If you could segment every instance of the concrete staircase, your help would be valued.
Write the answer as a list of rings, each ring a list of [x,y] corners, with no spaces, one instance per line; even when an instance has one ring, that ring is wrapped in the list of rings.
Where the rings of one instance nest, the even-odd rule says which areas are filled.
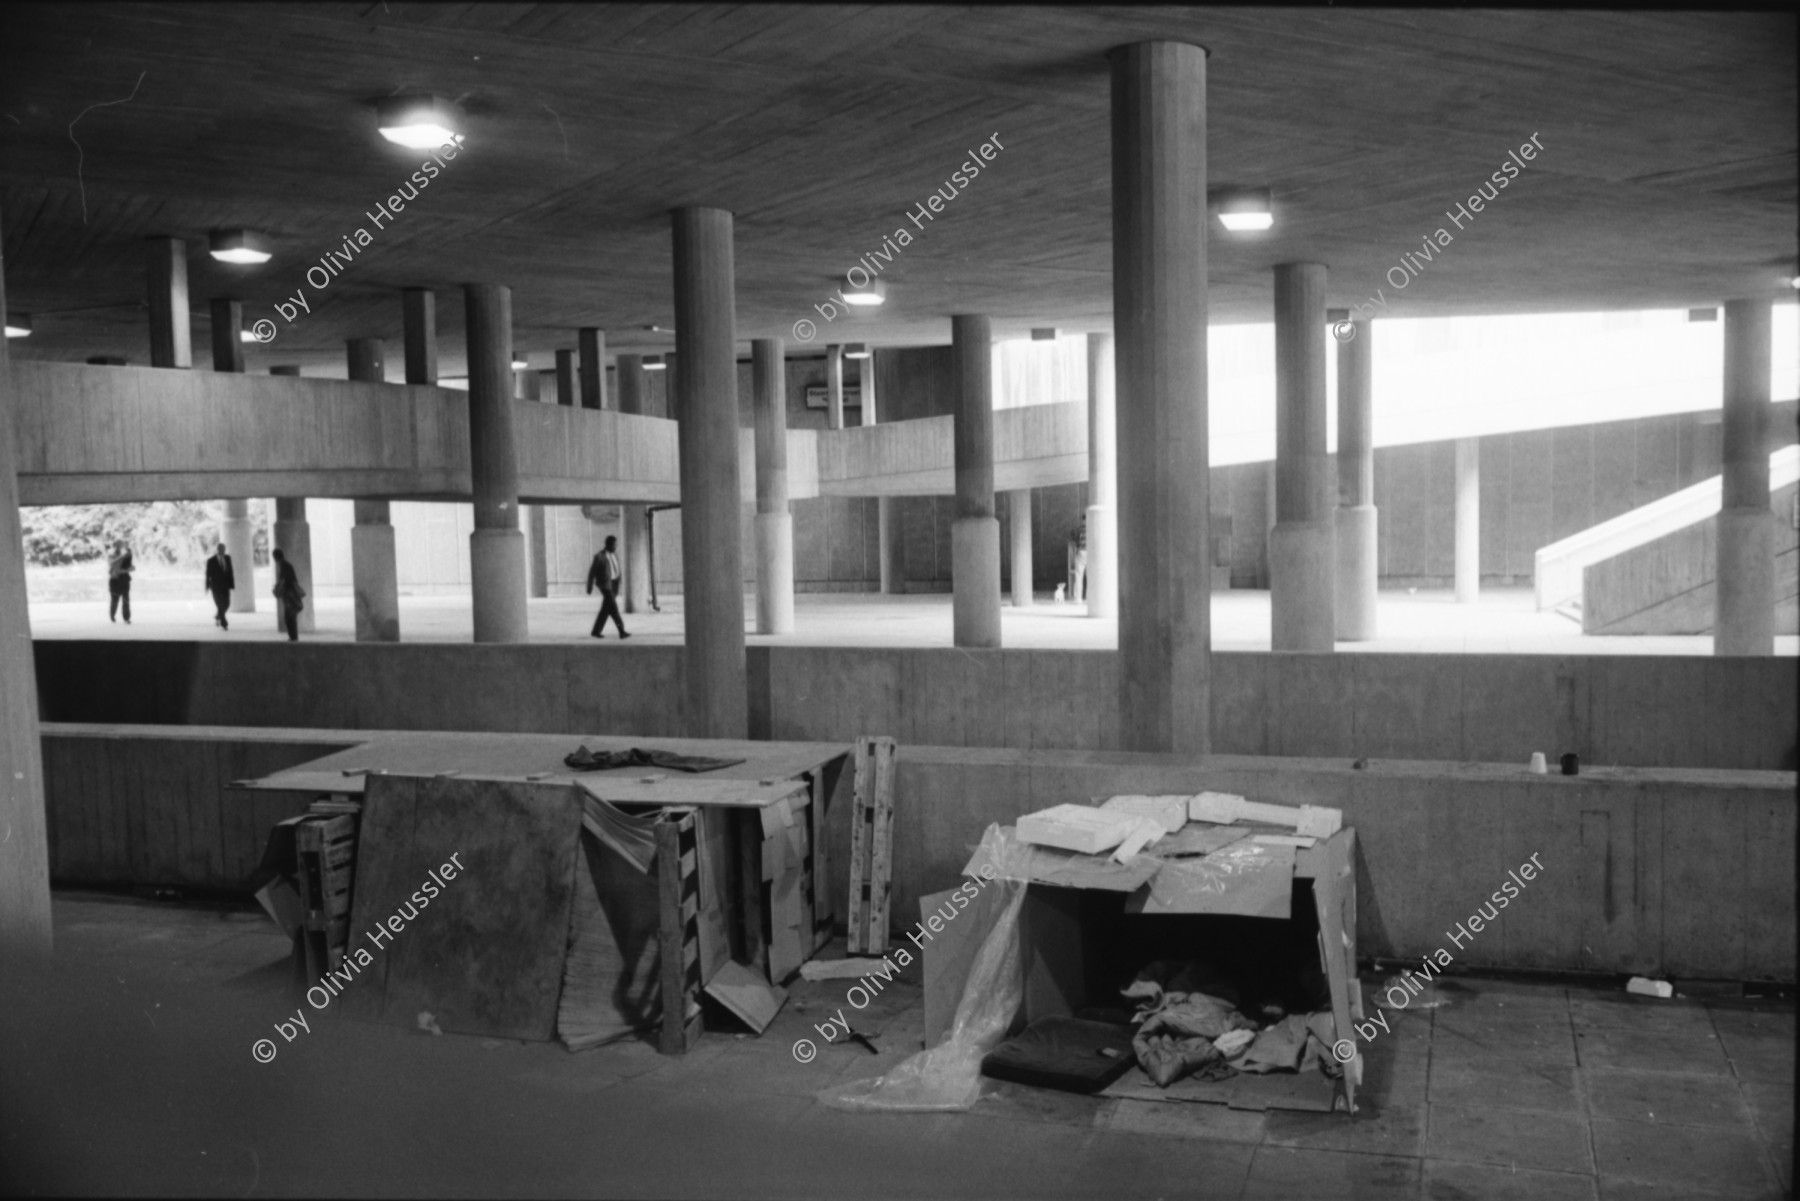
[[[1701,634],[1712,633],[1717,520],[1722,484],[1717,476],[1538,550],[1536,587],[1539,609],[1577,606],[1585,634]],[[1800,612],[1796,602],[1800,539],[1795,526],[1796,495],[1800,492],[1800,447],[1790,446],[1771,455],[1771,505],[1776,514],[1777,631],[1794,634]]]

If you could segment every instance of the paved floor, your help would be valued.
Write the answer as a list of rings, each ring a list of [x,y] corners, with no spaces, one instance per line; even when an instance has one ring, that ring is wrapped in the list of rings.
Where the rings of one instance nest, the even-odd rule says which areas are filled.
[[[1566,616],[1537,612],[1530,588],[1488,590],[1477,605],[1457,605],[1449,591],[1389,592],[1380,595],[1379,640],[1337,644],[1342,651],[1585,654],[1712,654],[1711,636],[1588,637]],[[750,637],[751,644],[896,647],[952,645],[950,594],[893,595],[818,593],[797,596],[795,635]],[[107,623],[105,601],[33,601],[29,607],[34,636],[43,638],[276,639],[275,619],[266,602],[259,613],[234,615],[229,633],[213,627],[211,604],[198,594],[185,600],[147,596],[134,602],[134,624]],[[1005,646],[1038,649],[1116,649],[1117,620],[1087,618],[1085,606],[1044,601],[1026,609],[1002,608],[1002,634]],[[1212,596],[1213,646],[1226,650],[1269,650],[1270,604],[1267,591],[1233,590]],[[409,642],[467,642],[473,635],[467,596],[403,596],[400,600],[402,637]],[[598,603],[583,597],[553,597],[528,603],[532,642],[585,644]],[[673,596],[663,602],[663,611],[629,616],[626,627],[642,645],[682,641],[681,600]],[[317,633],[304,636],[336,642],[354,640],[354,614],[350,596],[316,597]],[[1778,637],[1778,654],[1800,655],[1800,637]],[[754,630],[754,607],[747,600],[746,625]]]
[[[259,913],[59,892],[54,906],[58,954],[52,979],[0,973],[0,1192],[169,1195],[924,1197],[1493,1198],[1776,1198],[1791,1188],[1795,1019],[1792,1005],[1742,1001],[1651,1001],[1610,991],[1454,976],[1389,1020],[1391,1031],[1369,1043],[1363,1112],[1355,1118],[1094,1099],[1015,1086],[996,1086],[968,1114],[862,1115],[821,1106],[816,1089],[885,1071],[916,1045],[922,1027],[915,967],[854,1021],[883,1052],[840,1043],[801,1065],[791,1047],[843,1001],[846,982],[797,983],[788,1005],[761,1039],[715,1029],[685,1058],[665,1058],[641,1042],[588,1051],[358,1024],[306,1007],[310,1028],[285,1042],[272,1027],[300,1004],[286,992],[285,941]],[[255,1063],[251,1044],[266,1035],[279,1046],[273,1063]]]

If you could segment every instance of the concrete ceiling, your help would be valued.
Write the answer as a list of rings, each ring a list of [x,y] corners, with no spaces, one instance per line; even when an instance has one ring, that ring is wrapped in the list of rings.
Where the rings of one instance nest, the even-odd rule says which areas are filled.
[[[461,281],[489,280],[513,286],[518,347],[541,365],[584,324],[608,329],[611,348],[670,350],[672,316],[667,209],[689,203],[735,212],[738,326],[743,337],[785,335],[810,316],[827,339],[910,345],[947,342],[950,312],[988,312],[1003,337],[1048,324],[1074,332],[1111,323],[1108,47],[1158,37],[1207,45],[1210,184],[1270,186],[1278,225],[1264,235],[1209,234],[1212,321],[1268,321],[1271,264],[1305,258],[1330,265],[1330,303],[1348,307],[1386,290],[1389,316],[1695,306],[1744,295],[1792,296],[1797,216],[1795,18],[1790,14],[838,6],[428,5],[379,0],[371,4],[0,6],[0,199],[8,304],[35,315],[37,333],[11,348],[22,357],[73,359],[110,352],[146,362],[142,238],[188,238],[197,363],[206,364],[206,299],[239,295],[248,321],[275,317],[282,332],[248,355],[251,369],[298,361],[341,374],[344,338],[399,335],[399,286],[437,286],[447,374],[460,370]],[[405,90],[457,96],[469,115],[466,151],[384,229],[364,216],[425,158],[379,139],[369,101]],[[915,236],[889,269],[890,301],[874,318],[825,324],[816,311],[844,271],[902,226]],[[995,133],[1005,150],[937,219],[916,230],[904,217]],[[278,257],[260,268],[223,268],[204,254],[208,229],[243,225],[273,234]],[[1461,231],[1443,216],[1535,134],[1544,151]],[[305,269],[362,226],[374,242],[322,292],[305,284]],[[1441,226],[1455,239],[1400,292],[1384,276]],[[314,308],[287,325],[270,306],[303,286]]]

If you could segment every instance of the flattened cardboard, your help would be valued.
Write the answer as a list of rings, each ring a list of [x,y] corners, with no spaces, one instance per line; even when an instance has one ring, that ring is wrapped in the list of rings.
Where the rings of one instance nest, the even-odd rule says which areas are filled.
[[[787,1000],[787,990],[762,979],[756,971],[728,959],[704,987],[705,992],[723,1005],[760,1035],[774,1019]]]

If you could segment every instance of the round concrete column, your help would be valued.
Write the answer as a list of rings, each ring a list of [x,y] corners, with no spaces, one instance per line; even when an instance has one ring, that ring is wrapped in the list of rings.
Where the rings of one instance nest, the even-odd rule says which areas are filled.
[[[740,542],[739,422],[736,379],[733,215],[717,208],[685,207],[672,211],[674,262],[674,311],[679,369],[676,380],[682,515],[684,659],[687,734],[692,737],[741,739],[748,736],[743,573]]]
[[[904,579],[903,532],[900,522],[900,498],[884,495],[877,498],[879,585],[881,593],[890,595],[904,593]],[[877,352],[872,346],[867,358],[861,359],[859,377],[863,424],[875,424],[877,420],[876,386]]]
[[[400,640],[395,537],[387,499],[354,501],[354,523],[351,534],[355,640],[391,642]],[[348,373],[351,380],[373,383],[385,383],[385,349],[381,339],[350,339],[346,344]]]
[[[1724,373],[1722,447],[1722,504],[1717,531],[1715,655],[1723,656],[1764,656],[1773,655],[1775,587],[1774,557],[1775,519],[1771,509],[1768,439],[1770,396],[1771,304],[1764,300],[1731,300],[1724,305]]]
[[[472,283],[464,285],[468,366],[471,473],[475,530],[471,533],[470,554],[474,642],[524,642],[528,637],[525,537],[519,527],[518,474],[511,406],[513,401],[511,289],[501,285]]]
[[[1115,348],[1112,334],[1090,333],[1087,340],[1088,362],[1089,505],[1087,511],[1087,615],[1096,618],[1110,618],[1118,615],[1118,542],[1116,496],[1116,463]]]
[[[276,498],[276,518],[271,532],[273,548],[281,549],[288,563],[293,567],[296,578],[307,596],[296,623],[298,632],[307,633],[316,630],[317,597],[313,581],[309,523],[307,517],[307,503],[305,498]],[[282,621],[280,604],[273,604],[276,628],[285,632]]]
[[[159,236],[146,239],[146,280],[150,335],[151,367],[187,369],[192,367],[192,350],[186,246],[181,239]]]
[[[752,341],[756,506],[755,532],[757,556],[756,593],[758,634],[789,634],[794,630],[793,533],[788,490],[786,430],[787,397],[784,346],[781,338]]]
[[[1118,578],[1120,701],[1119,749],[1205,754],[1210,748],[1210,580],[1206,336],[1207,322],[1205,49],[1186,43],[1141,42],[1110,51],[1114,323],[1117,345]]]
[[[48,956],[53,946],[46,803],[37,682],[30,625],[15,458],[15,428],[11,417],[17,406],[6,338],[0,337],[0,456],[0,782],[0,825],[10,832],[0,839],[0,961],[13,971],[25,956]],[[6,314],[4,263],[0,260],[0,325]]]
[[[254,571],[254,531],[246,499],[225,500],[220,536],[232,561],[236,584],[232,591],[229,606],[231,612],[255,612],[256,594]],[[215,298],[210,302],[213,365],[216,372],[242,373],[245,368],[241,335],[242,321],[242,302],[226,298]]]
[[[626,614],[649,611],[651,576],[649,558],[647,505],[640,504],[622,504],[619,534],[624,575],[623,604]],[[619,411],[626,414],[648,415],[649,392],[641,355],[620,353],[617,357],[617,387]]]
[[[1011,560],[1012,602],[1015,607],[1030,607],[1033,603],[1033,528],[1031,507],[1032,491],[1028,488],[1008,492]]]
[[[1328,452],[1325,364],[1325,266],[1315,263],[1284,263],[1274,267],[1277,417],[1276,524],[1270,536],[1272,650],[1330,652],[1335,648],[1335,538],[1331,507],[1332,477]]]
[[[1479,600],[1480,561],[1480,475],[1478,438],[1458,438],[1455,447],[1454,557],[1455,601],[1460,604],[1473,604]]]
[[[1339,339],[1337,354],[1338,386],[1338,504],[1335,512],[1336,574],[1335,635],[1341,641],[1373,640],[1377,635],[1378,551],[1377,538],[1377,511],[1373,501],[1372,390],[1372,323],[1366,319],[1350,321],[1346,312],[1332,328],[1349,331],[1349,337]]]
[[[991,324],[986,316],[960,315],[952,317],[953,373],[956,383],[953,432],[956,498],[952,537],[953,645],[961,647],[1001,647],[999,526],[995,515],[992,416]]]
[[[310,545],[310,532],[305,498],[275,498],[275,517],[271,531],[272,548],[281,548],[302,587],[313,598]],[[298,632],[313,632],[316,627],[315,619],[316,597],[299,614],[297,624]],[[280,365],[269,368],[272,376],[299,377],[302,369],[297,365]],[[273,604],[276,630],[284,632],[280,604]]]

